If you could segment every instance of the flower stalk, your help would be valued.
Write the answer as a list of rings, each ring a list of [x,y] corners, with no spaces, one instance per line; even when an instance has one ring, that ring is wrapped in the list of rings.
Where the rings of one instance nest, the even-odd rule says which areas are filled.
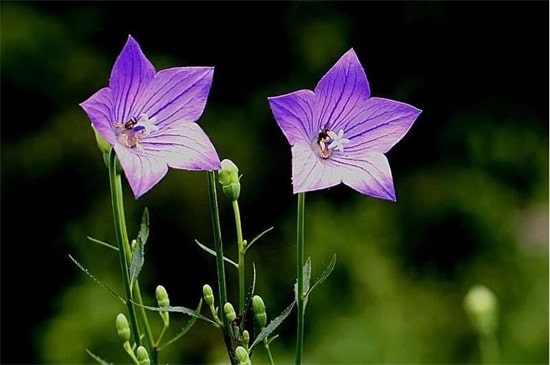
[[[245,243],[243,239],[239,205],[237,200],[232,200],[232,207],[234,212],[238,249],[238,271],[239,293],[239,314],[244,314],[245,300]]]
[[[218,283],[218,287],[220,308],[227,302],[227,294],[223,250],[221,230],[218,205],[217,199],[215,173],[214,171],[207,171],[207,179],[209,194],[209,199],[214,238],[214,242],[216,255],[216,263]],[[229,324],[225,316],[222,314],[221,319],[223,323],[222,330],[226,347],[231,364],[236,365],[237,363],[233,355],[231,338],[229,332]]]
[[[128,268],[128,259],[129,243],[127,233],[123,205],[123,201],[121,181],[121,176],[117,169],[117,159],[113,148],[109,153],[109,162],[108,166],[111,195],[116,238],[118,247],[119,259],[125,292],[126,298],[126,303],[129,315],[131,325],[131,329],[135,343],[139,346],[141,342],[139,329],[135,310],[133,302],[133,296],[130,283]]]
[[[296,365],[302,364],[303,347],[305,306],[304,279],[303,272],[305,237],[305,193],[298,193],[297,214],[297,260],[296,264],[297,274],[296,303],[297,301],[297,325],[296,360]]]

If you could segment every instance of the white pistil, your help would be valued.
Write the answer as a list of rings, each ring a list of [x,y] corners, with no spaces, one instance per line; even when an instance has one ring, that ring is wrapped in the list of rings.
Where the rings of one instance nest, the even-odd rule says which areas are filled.
[[[350,140],[344,137],[344,133],[343,129],[339,129],[341,130],[337,134],[332,131],[328,131],[326,132],[327,134],[330,138],[331,142],[328,146],[328,149],[332,149],[336,148],[341,152],[345,151],[344,150],[344,144],[346,144],[350,142]]]
[[[138,119],[137,124],[142,126],[144,127],[147,134],[152,132],[158,130],[158,127],[155,125],[156,121],[156,117],[149,119],[148,115],[146,113],[142,113],[140,116],[139,121]]]

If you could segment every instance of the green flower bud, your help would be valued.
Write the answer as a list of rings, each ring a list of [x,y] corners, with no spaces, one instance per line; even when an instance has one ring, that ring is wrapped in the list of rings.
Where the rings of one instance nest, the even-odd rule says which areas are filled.
[[[239,171],[237,167],[231,160],[225,159],[221,161],[221,170],[218,170],[219,182],[222,186],[222,189],[227,198],[231,201],[238,200],[240,193],[240,183],[238,173]]]
[[[233,322],[236,318],[236,313],[231,303],[227,302],[223,307],[225,315],[228,321],[229,322]]]
[[[157,285],[155,293],[157,301],[159,307],[166,307],[170,305],[169,297],[167,292],[165,288],[161,285]],[[159,312],[160,317],[163,321],[165,327],[169,327],[169,312],[165,311],[163,312]]]
[[[206,283],[203,287],[203,295],[204,299],[208,306],[213,306],[214,304],[214,300],[215,300],[212,288],[207,284]]]
[[[251,365],[251,363],[248,352],[247,353],[246,349],[241,346],[238,346],[235,351],[235,356],[238,362],[238,365]]]
[[[255,314],[255,318],[258,324],[261,328],[265,327],[267,321],[267,317],[265,309],[265,305],[261,297],[257,295],[255,295],[252,299],[252,304],[253,310]]]
[[[477,331],[482,335],[491,335],[495,330],[497,326],[497,317],[498,305],[497,298],[491,290],[482,285],[475,285],[468,292],[464,299],[464,307]]]
[[[136,351],[136,356],[138,360],[140,365],[150,365],[150,361],[149,356],[147,351],[144,346],[139,346]]]
[[[248,330],[244,330],[242,334],[242,338],[245,348],[248,348],[249,343],[250,339],[250,335]]]
[[[157,302],[159,306],[160,307],[166,307],[170,305],[168,294],[166,290],[162,285],[158,285],[156,288],[156,293],[155,291]]]
[[[96,142],[100,151],[104,154],[109,154],[111,147],[111,146],[92,125],[92,128],[94,132],[95,136]]]
[[[129,323],[126,317],[123,313],[119,313],[116,318],[116,327],[118,336],[124,341],[129,341],[131,336],[131,332],[130,330]]]

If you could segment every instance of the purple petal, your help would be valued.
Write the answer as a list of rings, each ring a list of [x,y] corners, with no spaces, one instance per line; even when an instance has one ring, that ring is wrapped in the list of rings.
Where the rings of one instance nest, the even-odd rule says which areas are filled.
[[[350,120],[347,124],[345,131],[345,137],[351,140],[350,144],[346,146],[347,151],[375,151],[384,153],[390,150],[405,135],[421,112],[422,111],[408,104],[386,99],[373,97],[366,102],[365,109],[358,115]]]
[[[212,171],[221,169],[220,161],[215,148],[206,134],[197,123],[184,123],[175,128],[164,129],[161,133],[142,139],[142,147],[148,154],[156,156],[167,163],[169,167],[188,170],[203,170]]]
[[[276,120],[291,146],[295,145],[299,141],[308,141],[319,132],[320,126],[314,119],[314,111],[315,94],[310,90],[300,90],[289,94],[268,98],[272,111]]]
[[[292,174],[293,192],[297,193],[323,189],[339,184],[341,180],[337,173],[336,165],[330,160],[323,160],[311,149],[310,144],[300,143],[292,146]]]
[[[116,138],[115,134],[111,126],[111,121],[113,113],[113,108],[111,96],[111,90],[108,88],[102,88],[85,101],[80,104],[90,119],[93,126],[111,145],[115,144]]]
[[[315,93],[317,101],[315,118],[321,126],[332,130],[336,130],[340,129],[342,124],[359,113],[364,103],[370,96],[370,90],[366,74],[353,49],[349,49],[322,78],[315,89]]]
[[[361,153],[349,154],[346,156],[333,156],[333,160],[338,164],[338,175],[342,178],[342,182],[352,188],[362,193],[374,197],[394,201],[396,200],[391,171],[387,158],[382,153],[376,152],[369,152],[367,153]]]
[[[116,108],[113,116],[114,120],[123,123],[136,116],[132,111],[154,76],[156,71],[154,67],[143,53],[138,43],[130,36],[125,45],[114,65],[110,76],[109,85],[112,90],[113,103]]]
[[[156,125],[169,124],[175,121],[195,122],[202,115],[210,89],[212,82],[214,67],[179,67],[163,70],[157,73],[143,95],[139,103],[136,108],[135,116],[145,113],[151,118],[156,117],[157,119]]]
[[[165,161],[161,158],[145,154],[135,153],[117,142],[114,146],[115,151],[118,159],[136,199],[138,198],[148,191],[162,179],[166,174],[168,170],[168,167]]]

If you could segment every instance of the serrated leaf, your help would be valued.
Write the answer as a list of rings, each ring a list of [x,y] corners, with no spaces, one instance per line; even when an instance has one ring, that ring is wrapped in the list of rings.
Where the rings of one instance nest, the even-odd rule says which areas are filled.
[[[101,245],[105,246],[114,250],[118,251],[118,248],[115,246],[100,240],[94,238],[89,236],[87,236],[87,239],[95,243],[97,243]]]
[[[305,294],[308,292],[310,287],[311,273],[311,268],[312,266],[310,257],[308,257],[304,265],[303,270],[303,276],[304,284],[303,288]]]
[[[152,311],[161,312],[173,312],[185,314],[205,321],[217,327],[218,326],[215,322],[204,316],[196,312],[192,309],[186,307],[180,306],[153,307],[152,306],[140,305],[139,303],[133,302],[136,305]]]
[[[191,316],[191,318],[183,328],[171,339],[161,346],[158,347],[158,351],[159,351],[165,348],[171,344],[176,341],[188,332],[192,327],[195,323],[201,310],[203,301],[200,299],[199,303],[194,313],[196,314],[195,316]]]
[[[149,236],[149,217],[148,208],[146,208],[145,207],[140,226],[140,231],[139,229],[137,240],[142,242],[142,245],[145,246],[145,244]]]
[[[298,301],[298,296],[304,296],[306,301],[307,299],[307,295],[304,295],[308,292],[311,278],[311,260],[308,256],[308,258],[304,264],[303,267],[302,275],[303,279],[303,291],[302,293],[298,293],[298,281],[297,279],[294,288],[295,296],[295,300]]]
[[[253,239],[248,244],[245,249],[245,253],[247,251],[249,247],[250,247],[258,240],[264,235],[273,229],[274,229],[274,227],[270,227],[259,234]]]
[[[294,306],[295,302],[294,300],[280,315],[272,320],[267,326],[262,329],[250,347],[249,346],[250,350],[257,344],[272,333],[288,316],[291,312]]]
[[[148,238],[149,234],[149,218],[148,209],[145,207],[139,231],[136,240],[136,244],[132,252],[132,259],[130,263],[129,271],[130,279],[130,286],[132,287],[137,279],[140,273],[145,261],[144,254],[144,247]]]
[[[322,273],[314,282],[306,293],[306,298],[311,293],[313,289],[327,279],[327,278],[331,273],[333,270],[335,266],[336,260],[336,256],[334,253],[333,256],[330,262]]]
[[[103,365],[112,365],[112,363],[110,363],[102,359],[98,356],[94,354],[88,349],[86,349],[86,351],[89,355],[91,357],[100,364]]]
[[[213,250],[202,244],[197,240],[195,238],[195,243],[201,248],[205,251],[213,255],[214,256],[216,256],[216,252]],[[224,256],[223,259],[225,261],[231,264],[237,268],[238,268],[238,264],[233,261],[230,259]]]
[[[85,268],[75,259],[70,255],[69,254],[69,258],[77,265],[77,267],[81,270],[99,285],[109,293],[113,296],[118,299],[125,304],[126,304],[126,300],[119,295],[113,290],[104,284],[98,279],[93,275]]]

